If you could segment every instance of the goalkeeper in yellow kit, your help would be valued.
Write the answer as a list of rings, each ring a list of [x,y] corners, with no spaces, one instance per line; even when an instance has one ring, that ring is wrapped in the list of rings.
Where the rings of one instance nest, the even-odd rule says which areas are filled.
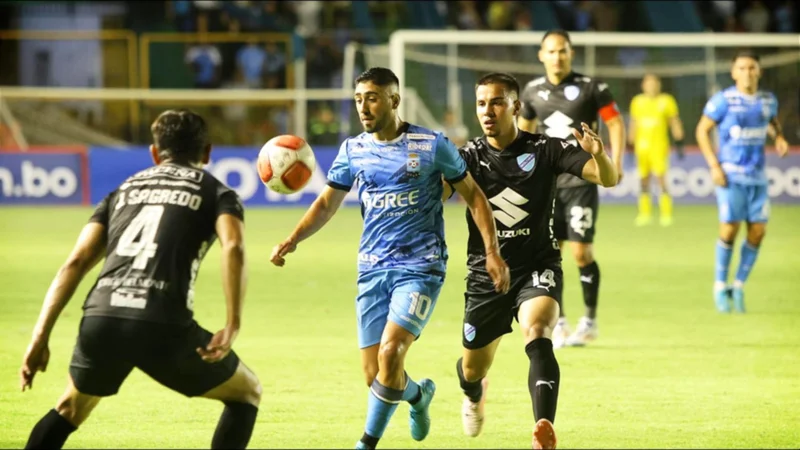
[[[648,225],[652,220],[652,206],[650,191],[650,175],[652,174],[658,178],[661,192],[659,200],[660,224],[666,227],[672,223],[672,199],[667,190],[665,176],[669,166],[669,154],[670,146],[668,128],[674,141],[679,159],[683,159],[683,143],[684,133],[676,102],[672,95],[661,92],[661,83],[659,77],[649,73],[642,79],[642,92],[633,98],[630,106],[629,143],[634,146],[641,183],[641,192],[639,200],[639,211],[635,223],[639,226]]]

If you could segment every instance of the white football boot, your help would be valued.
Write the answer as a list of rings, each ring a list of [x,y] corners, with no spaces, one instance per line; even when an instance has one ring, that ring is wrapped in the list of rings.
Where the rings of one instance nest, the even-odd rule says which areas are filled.
[[[552,340],[554,349],[561,348],[565,346],[567,340],[571,334],[571,330],[566,318],[562,317],[558,321],[556,325],[553,330]]]
[[[480,401],[474,404],[468,397],[464,398],[462,406],[462,423],[464,432],[467,436],[476,437],[480,434],[484,421],[484,409],[488,386],[488,378],[484,377],[482,381],[482,395]]]
[[[590,319],[587,317],[582,317],[578,323],[576,331],[567,338],[565,346],[583,346],[598,338],[598,327],[596,319]]]

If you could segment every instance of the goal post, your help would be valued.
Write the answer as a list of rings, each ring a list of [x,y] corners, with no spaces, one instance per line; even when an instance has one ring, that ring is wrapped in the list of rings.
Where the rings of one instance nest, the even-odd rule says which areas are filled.
[[[800,76],[800,34],[700,33],[619,33],[571,32],[570,37],[576,53],[573,70],[601,78],[609,84],[621,108],[626,110],[632,96],[638,93],[641,78],[646,72],[662,76],[666,90],[674,94],[685,111],[689,111],[687,123],[698,119],[703,104],[710,95],[721,87],[730,84],[730,58],[738,48],[751,48],[760,53],[764,74],[761,87],[774,91],[782,99],[792,92],[796,95],[796,84]],[[531,79],[544,73],[536,54],[544,32],[440,30],[397,30],[390,36],[386,62],[399,78],[401,95],[411,89],[435,116],[464,104],[470,105],[471,84],[482,74],[493,70],[513,73],[523,85]],[[400,102],[400,113],[405,117],[413,116],[410,103]],[[787,99],[783,109],[797,111],[796,100]],[[474,120],[464,120],[475,132]],[[460,108],[455,115],[461,118],[466,108]]]

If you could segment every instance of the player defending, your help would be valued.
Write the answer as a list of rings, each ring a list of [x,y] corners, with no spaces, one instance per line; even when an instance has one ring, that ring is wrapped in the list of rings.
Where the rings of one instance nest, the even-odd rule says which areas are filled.
[[[642,93],[635,96],[630,103],[629,143],[634,146],[642,190],[639,199],[639,212],[634,224],[638,226],[650,225],[652,218],[652,204],[650,192],[650,175],[657,177],[660,187],[659,207],[661,226],[670,226],[673,221],[673,204],[666,185],[666,176],[669,166],[669,139],[668,132],[671,132],[679,159],[683,158],[683,147],[684,131],[676,102],[673,96],[667,93],[661,92],[661,81],[656,74],[647,74],[642,81]]]
[[[101,202],[78,238],[76,245],[50,286],[20,371],[22,389],[31,388],[35,373],[46,370],[49,360],[48,342],[58,317],[87,273],[105,256],[98,280],[88,294],[70,367],[67,389],[58,402],[34,427],[25,448],[61,448],[70,434],[84,422],[102,398],[114,395],[135,366],[163,385],[191,398],[197,396],[221,401],[226,404],[211,443],[211,448],[245,448],[253,431],[261,395],[260,382],[231,349],[240,329],[245,282],[243,208],[238,195],[200,167],[208,163],[211,149],[205,120],[187,110],[170,110],[161,114],[151,127],[155,143],[149,148],[156,166],[133,175]],[[220,241],[227,320],[225,327],[214,335],[200,327],[193,319],[194,282],[204,255],[217,237]]]
[[[414,382],[404,370],[404,361],[409,348],[430,319],[444,280],[448,255],[444,237],[442,194],[442,176],[451,182],[467,202],[482,236],[486,253],[485,268],[497,292],[507,292],[509,282],[508,266],[501,258],[491,209],[483,193],[476,185],[458,151],[442,134],[403,122],[396,112],[400,101],[398,79],[389,69],[371,68],[356,78],[354,98],[364,130],[362,134],[345,140],[328,174],[328,184],[288,238],[274,248],[270,261],[279,266],[285,265],[284,257],[325,225],[332,217],[353,185],[357,182],[364,224],[359,250],[356,310],[363,371],[370,390],[365,431],[355,448],[375,448],[398,404],[404,401],[410,403],[410,425],[412,438],[419,441],[427,437],[430,427],[429,407],[435,391],[435,384],[429,378]]]
[[[745,312],[744,295],[744,285],[755,263],[764,236],[769,213],[768,182],[765,170],[765,146],[767,135],[773,137],[778,155],[782,157],[788,153],[788,143],[783,135],[781,125],[777,118],[778,101],[772,93],[759,90],[758,84],[761,73],[758,56],[751,52],[741,51],[733,58],[731,75],[736,84],[716,94],[707,103],[696,129],[696,139],[710,168],[716,188],[719,211],[720,233],[716,248],[716,276],[713,291],[716,307],[721,312],[730,312],[730,299],[738,312]],[[747,222],[747,237],[741,248],[740,263],[732,288],[728,288],[728,273],[734,242],[742,220]],[[719,156],[713,149],[709,132],[718,126],[719,144]]]
[[[572,71],[571,65],[574,54],[568,33],[561,30],[547,32],[543,38],[538,56],[545,68],[546,76],[535,79],[527,85],[521,95],[522,108],[518,119],[520,128],[531,133],[539,132],[548,136],[565,139],[574,146],[578,143],[572,135],[572,129],[580,123],[587,123],[596,134],[598,127],[598,114],[608,128],[612,156],[620,179],[622,175],[622,158],[625,142],[624,124],[618,108],[606,84],[594,79]],[[556,349],[564,345],[581,346],[597,338],[598,332],[596,317],[600,284],[600,271],[593,253],[593,243],[599,203],[599,187],[569,173],[558,176],[554,224],[555,235],[562,249],[564,240],[570,241],[572,253],[578,265],[586,312],[579,322],[575,333],[571,334],[566,319],[561,294],[554,296],[560,303],[560,318],[553,333],[553,341]],[[564,290],[560,284],[555,289]]]
[[[462,418],[465,434],[477,437],[483,425],[487,375],[502,336],[512,331],[511,325],[515,317],[520,326],[530,364],[528,383],[536,423],[533,434],[533,448],[555,448],[556,439],[553,427],[560,381],[560,368],[553,352],[552,331],[558,320],[560,285],[562,281],[561,254],[552,227],[556,176],[569,173],[596,184],[611,187],[618,182],[618,174],[613,162],[606,154],[601,140],[585,122],[581,124],[582,132],[572,130],[575,140],[584,150],[564,140],[518,130],[516,120],[521,108],[518,83],[510,74],[492,73],[481,78],[476,85],[476,112],[485,135],[469,142],[460,150],[467,163],[470,172],[493,206],[500,240],[501,255],[511,268],[511,288],[507,293],[497,294],[482,265],[486,255],[472,216],[466,215],[469,232],[468,251],[468,269],[462,342],[464,350],[456,369],[465,398],[462,409]],[[449,196],[453,190],[446,188],[445,196]]]

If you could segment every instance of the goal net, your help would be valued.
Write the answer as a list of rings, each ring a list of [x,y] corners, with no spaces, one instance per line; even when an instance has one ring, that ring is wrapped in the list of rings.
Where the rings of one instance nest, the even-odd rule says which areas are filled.
[[[662,77],[662,89],[676,97],[687,132],[687,144],[693,144],[694,138],[690,131],[701,115],[704,103],[713,92],[730,84],[730,62],[733,55],[740,47],[752,48],[760,54],[763,71],[760,87],[775,92],[781,102],[781,120],[789,136],[798,132],[798,94],[797,81],[800,77],[800,34],[716,34],[600,33],[570,33],[575,55],[572,68],[587,75],[600,78],[606,83],[626,117],[631,99],[640,92],[641,77],[646,73],[654,73]],[[379,65],[392,68],[400,79],[404,100],[399,107],[407,120],[419,120],[421,125],[443,127],[442,120],[449,109],[469,130],[471,135],[481,132],[473,109],[474,83],[482,74],[493,71],[508,72],[516,76],[522,85],[545,73],[537,55],[543,32],[503,32],[448,30],[441,31],[401,30],[393,33],[387,46],[360,47],[365,65]]]

